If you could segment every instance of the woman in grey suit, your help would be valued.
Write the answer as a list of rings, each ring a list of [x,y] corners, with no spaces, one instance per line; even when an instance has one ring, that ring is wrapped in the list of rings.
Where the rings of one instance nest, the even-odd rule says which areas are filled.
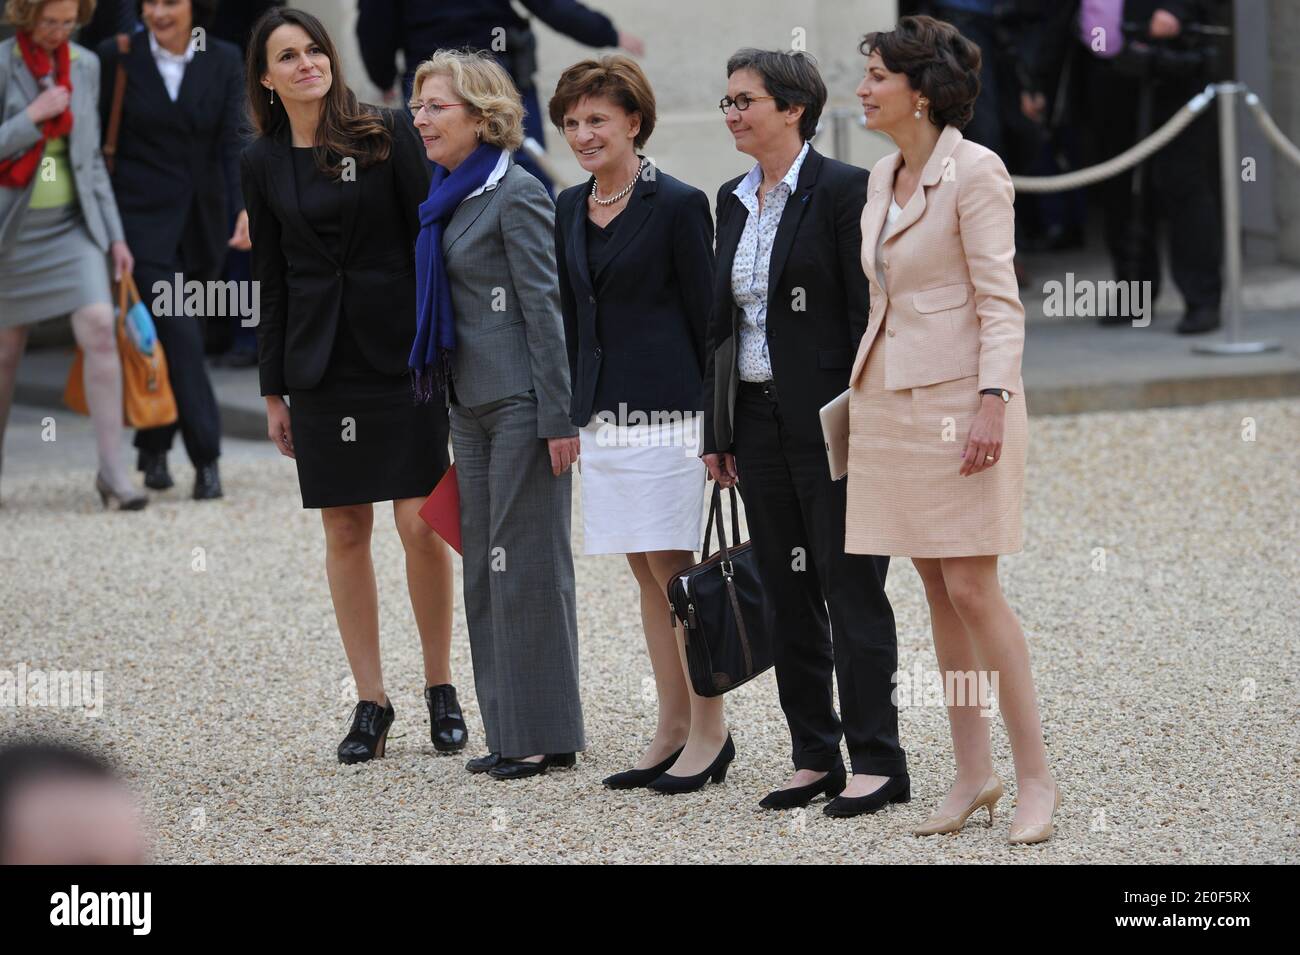
[[[448,402],[460,497],[465,599],[477,695],[490,753],[469,762],[466,769],[506,780],[538,775],[555,765],[571,766],[585,743],[579,693],[574,574],[570,544],[571,466],[579,454],[578,430],[569,420],[571,392],[553,241],[554,206],[543,184],[512,162],[511,152],[522,144],[522,103],[510,76],[487,54],[439,51],[417,69],[410,106],[416,126],[435,169],[428,197],[420,208],[421,232],[416,246],[417,330],[411,361],[418,394],[427,400],[440,389]]]
[[[138,510],[147,503],[144,494],[134,487],[121,459],[122,383],[106,254],[111,256],[115,279],[131,271],[133,264],[101,154],[98,115],[99,63],[94,53],[68,41],[72,30],[89,19],[94,5],[88,0],[8,0],[4,15],[19,28],[15,37],[0,43],[0,446],[13,396],[17,372],[31,323],[71,313],[72,330],[84,353],[85,392],[96,435],[99,464],[95,486],[106,507],[111,499],[122,509]]]

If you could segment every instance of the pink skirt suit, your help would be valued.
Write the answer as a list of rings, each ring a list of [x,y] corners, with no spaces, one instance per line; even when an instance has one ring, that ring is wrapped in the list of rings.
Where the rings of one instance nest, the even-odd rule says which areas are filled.
[[[946,126],[911,198],[890,216],[895,173],[902,160],[898,151],[880,160],[872,171],[862,221],[862,264],[871,287],[871,312],[850,377],[850,421],[845,549],[848,553],[934,558],[1018,553],[1022,548],[1022,504],[1028,421],[1020,369],[1024,332],[1024,313],[1014,272],[1014,190],[1001,159],[990,150],[965,140],[956,128]],[[961,453],[987,387],[1009,390],[1001,458],[991,467],[975,475],[960,476]]]

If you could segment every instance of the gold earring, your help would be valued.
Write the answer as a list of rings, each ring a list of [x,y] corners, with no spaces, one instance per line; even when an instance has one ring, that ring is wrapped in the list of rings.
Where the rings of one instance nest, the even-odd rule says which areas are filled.
[[[918,100],[914,114],[914,118],[918,119],[922,119],[922,110],[929,104],[924,100]]]

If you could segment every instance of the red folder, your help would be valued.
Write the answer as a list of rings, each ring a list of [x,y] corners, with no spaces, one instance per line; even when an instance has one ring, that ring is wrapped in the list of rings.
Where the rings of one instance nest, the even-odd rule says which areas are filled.
[[[459,554],[462,554],[458,483],[456,475],[456,466],[452,464],[419,510],[420,517]]]

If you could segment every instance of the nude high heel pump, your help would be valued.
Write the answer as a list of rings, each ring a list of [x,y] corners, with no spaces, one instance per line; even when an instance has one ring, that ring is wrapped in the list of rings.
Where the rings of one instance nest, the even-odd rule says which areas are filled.
[[[934,814],[912,833],[917,836],[923,836],[956,832],[962,828],[971,815],[981,808],[987,808],[989,819],[989,827],[993,825],[994,807],[1004,792],[1003,782],[994,774],[989,777],[981,791],[975,798],[960,814],[954,816]]]
[[[1060,786],[1056,784],[1052,813],[1047,823],[1035,824],[1011,828],[1009,835],[1009,844],[1016,845],[1031,844],[1044,842],[1050,839],[1054,832],[1054,825],[1053,818],[1061,802]]]

